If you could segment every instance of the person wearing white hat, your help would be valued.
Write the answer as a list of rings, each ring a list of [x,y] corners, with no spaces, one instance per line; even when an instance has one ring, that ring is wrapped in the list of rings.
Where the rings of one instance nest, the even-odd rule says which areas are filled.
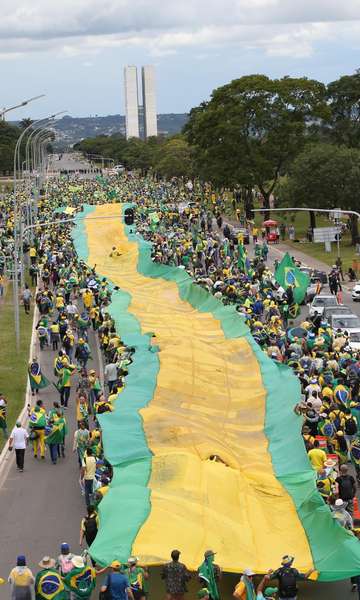
[[[256,573],[250,568],[246,568],[244,571],[239,583],[237,584],[233,593],[233,597],[239,600],[253,600],[255,597],[255,589],[253,581],[253,577]]]
[[[64,584],[61,576],[55,567],[56,563],[54,559],[48,556],[44,556],[42,560],[38,563],[41,569],[37,574],[35,580],[35,590],[36,600],[47,600],[49,597],[49,584],[51,587],[51,600],[63,600],[66,593]]]
[[[335,502],[332,517],[343,527],[352,531],[353,527],[353,520],[350,514],[347,512],[345,502],[339,497]]]

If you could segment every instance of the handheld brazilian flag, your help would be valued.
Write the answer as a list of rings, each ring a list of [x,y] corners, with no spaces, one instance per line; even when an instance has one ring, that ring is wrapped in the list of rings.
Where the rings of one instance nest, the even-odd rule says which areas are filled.
[[[39,600],[67,600],[67,594],[65,587],[59,574],[53,569],[42,570],[36,577],[35,585],[36,599]]]
[[[217,586],[213,564],[214,560],[214,554],[206,557],[202,564],[200,566],[198,570],[198,574],[200,579],[205,582],[206,586],[210,593],[212,600],[220,600],[219,592]]]
[[[70,591],[74,593],[77,598],[89,598],[96,584],[96,575],[95,570],[91,567],[86,566],[82,568],[74,568],[66,575],[64,580],[66,588]]]
[[[305,296],[307,288],[310,282],[309,276],[301,271],[298,267],[296,267],[291,257],[286,253],[275,271],[275,280],[285,289],[291,286],[293,287],[294,300],[296,304],[301,304]]]
[[[243,244],[239,242],[238,247],[238,261],[237,265],[240,271],[247,273],[247,254]]]
[[[34,362],[29,365],[28,370],[29,379],[30,383],[31,390],[38,390],[47,387],[50,383],[47,378],[43,375],[41,371],[40,366],[37,362]]]

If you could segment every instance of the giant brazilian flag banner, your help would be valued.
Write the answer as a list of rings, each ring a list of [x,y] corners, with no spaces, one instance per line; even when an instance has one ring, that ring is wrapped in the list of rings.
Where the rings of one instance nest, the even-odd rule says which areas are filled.
[[[301,434],[302,419],[292,410],[301,397],[299,381],[288,367],[273,361],[261,351],[235,306],[227,306],[194,283],[186,271],[177,267],[154,263],[151,258],[152,245],[122,221],[127,205],[107,204],[87,208],[77,220],[73,233],[78,256],[92,265],[96,264],[99,275],[106,276],[112,287],[110,312],[125,344],[136,348],[123,391],[115,401],[113,412],[99,415],[105,456],[112,466],[114,475],[107,494],[99,505],[100,529],[89,551],[95,562],[105,566],[115,559],[125,563],[130,554],[138,556],[141,565],[163,565],[174,547],[181,547],[185,564],[196,571],[207,548],[215,548],[217,561],[226,572],[243,573],[248,564],[259,574],[277,566],[285,552],[296,557],[296,566],[301,573],[314,568],[320,580],[341,580],[360,573],[360,544],[356,537],[337,523],[317,490],[314,472],[309,462]],[[115,238],[122,245],[121,257],[109,257]],[[301,286],[297,270],[290,265],[294,290]],[[98,220],[86,218],[91,209]],[[153,346],[151,331],[157,336]]]

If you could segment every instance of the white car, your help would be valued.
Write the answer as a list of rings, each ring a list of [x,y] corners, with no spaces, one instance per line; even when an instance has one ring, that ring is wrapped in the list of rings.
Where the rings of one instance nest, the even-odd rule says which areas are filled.
[[[354,333],[360,333],[360,319],[357,315],[349,314],[347,315],[332,315],[330,318],[330,325],[334,332],[334,333],[339,330],[349,333],[349,334]]]
[[[360,332],[350,332],[350,347],[354,350],[360,350]]]
[[[360,282],[357,282],[352,290],[352,299],[355,301],[360,301]]]
[[[314,316],[316,311],[319,315],[322,315],[324,311],[325,307],[337,306],[339,304],[335,295],[316,295],[310,305],[309,312],[310,317]]]

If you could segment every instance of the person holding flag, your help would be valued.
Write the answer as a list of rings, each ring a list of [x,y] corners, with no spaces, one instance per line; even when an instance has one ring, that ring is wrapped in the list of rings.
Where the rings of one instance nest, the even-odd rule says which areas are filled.
[[[67,593],[62,578],[55,567],[55,560],[45,555],[38,565],[41,569],[37,574],[35,578],[35,600],[67,600]]]
[[[207,550],[204,554],[204,560],[198,569],[198,576],[201,582],[209,591],[210,596],[210,600],[220,600],[220,597],[217,583],[221,576],[221,571],[219,566],[214,564],[214,560],[215,554],[212,550]]]
[[[240,582],[236,585],[233,595],[237,600],[256,600],[256,594],[254,585],[253,581],[253,577],[255,574],[253,570],[249,568],[246,568],[243,573],[241,577]]]
[[[34,458],[38,458],[38,453],[40,450],[40,455],[41,459],[45,459],[45,438],[46,416],[45,410],[41,406],[37,404],[31,411],[29,416],[29,420],[30,438],[33,442]]]
[[[275,271],[275,278],[281,287],[287,291],[291,288],[292,294],[287,295],[288,304],[289,306],[288,311],[290,316],[294,318],[297,316],[299,310],[299,306],[304,300],[308,286],[310,282],[309,276],[296,267],[292,259],[288,253],[286,253]]]
[[[28,371],[29,379],[32,395],[37,394],[40,389],[47,387],[50,383],[46,377],[42,374],[40,365],[37,357],[34,357],[28,367]]]
[[[238,246],[238,260],[237,264],[238,268],[241,272],[247,273],[247,255],[246,250],[243,243],[239,241]]]
[[[96,573],[94,568],[86,565],[82,556],[75,556],[71,559],[74,567],[64,578],[65,589],[70,592],[73,600],[85,600],[89,598],[96,586]]]

